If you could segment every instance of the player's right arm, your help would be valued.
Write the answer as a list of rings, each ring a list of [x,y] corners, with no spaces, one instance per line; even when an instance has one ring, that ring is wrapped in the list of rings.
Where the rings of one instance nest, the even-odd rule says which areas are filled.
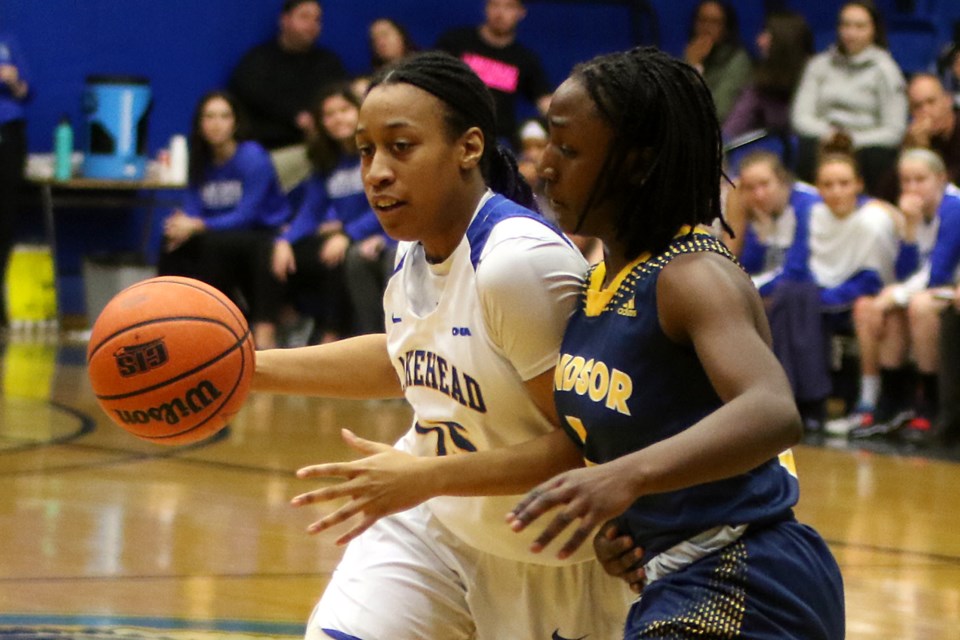
[[[403,397],[400,381],[388,355],[385,334],[369,334],[346,339],[327,344],[299,348],[258,351],[256,355],[256,365],[252,390],[277,393],[357,399]]]

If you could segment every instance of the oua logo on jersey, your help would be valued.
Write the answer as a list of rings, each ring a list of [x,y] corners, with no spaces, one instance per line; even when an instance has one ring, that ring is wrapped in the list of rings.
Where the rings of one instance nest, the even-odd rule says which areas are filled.
[[[563,354],[556,369],[554,384],[556,390],[573,391],[580,396],[587,395],[593,402],[603,402],[607,408],[627,416],[631,415],[627,403],[633,391],[633,382],[631,377],[618,369],[609,367],[602,361],[591,359],[587,360],[583,357],[570,354]]]

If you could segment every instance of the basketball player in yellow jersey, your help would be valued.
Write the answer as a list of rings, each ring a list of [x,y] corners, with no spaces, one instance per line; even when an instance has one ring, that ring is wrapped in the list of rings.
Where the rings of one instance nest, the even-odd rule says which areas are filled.
[[[791,457],[778,455],[801,436],[801,422],[785,373],[773,353],[763,304],[749,277],[717,239],[696,229],[720,217],[721,137],[712,99],[700,75],[690,66],[650,47],[601,56],[576,68],[555,94],[548,113],[550,136],[539,169],[551,205],[565,231],[599,237],[605,246],[605,259],[591,272],[582,298],[565,331],[555,382],[555,399],[561,422],[589,465],[561,474],[533,490],[512,512],[512,527],[519,532],[551,508],[559,507],[531,548],[538,553],[570,526],[572,531],[553,555],[568,557],[603,523],[610,520],[642,550],[645,579],[642,596],[631,608],[623,638],[739,638],[759,640],[838,640],[844,635],[844,600],[840,572],[826,544],[815,531],[797,522],[792,511],[800,492]]]

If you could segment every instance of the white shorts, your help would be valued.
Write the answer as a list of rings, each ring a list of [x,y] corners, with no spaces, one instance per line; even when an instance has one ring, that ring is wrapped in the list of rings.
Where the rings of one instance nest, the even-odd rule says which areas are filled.
[[[635,597],[624,582],[608,576],[597,561],[561,566],[521,563],[478,551],[449,532],[424,505],[379,521],[350,544],[308,623],[306,639],[326,638],[322,630],[332,630],[335,638],[349,637],[364,640],[528,640],[621,640],[630,603]],[[512,535],[505,524],[504,535]]]

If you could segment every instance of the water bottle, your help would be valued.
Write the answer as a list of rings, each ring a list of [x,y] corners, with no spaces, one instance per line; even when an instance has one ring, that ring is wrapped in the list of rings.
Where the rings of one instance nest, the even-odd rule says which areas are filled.
[[[65,114],[61,119],[55,130],[54,139],[54,154],[55,158],[54,171],[54,176],[56,180],[69,180],[72,175],[73,131],[69,119]]]
[[[188,149],[186,136],[181,135],[174,135],[170,141],[170,182],[177,184],[186,184],[188,177]]]

